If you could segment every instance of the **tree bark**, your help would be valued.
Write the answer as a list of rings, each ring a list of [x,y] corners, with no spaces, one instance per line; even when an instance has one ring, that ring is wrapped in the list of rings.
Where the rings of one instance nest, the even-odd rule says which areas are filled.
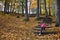
[[[48,16],[48,14],[46,4],[46,0],[44,0],[45,6],[45,12],[47,18]]]
[[[37,0],[37,18],[39,21],[40,18],[40,16],[39,13],[40,15],[39,10],[39,0]]]
[[[24,6],[23,8],[24,5],[22,1],[22,16],[24,16]]]
[[[28,0],[26,0],[26,21],[29,21],[28,10],[28,3],[27,5]]]
[[[8,9],[7,13],[9,13],[9,2],[7,2],[7,11]]]
[[[56,9],[57,7],[56,12],[56,25],[59,25],[60,27],[60,0],[56,0],[56,7],[57,5]]]
[[[51,16],[50,4],[50,0],[49,1],[49,16]]]
[[[6,14],[7,8],[6,10],[7,0],[5,0],[5,2],[4,7],[5,5],[4,10],[4,14]]]
[[[40,3],[40,16],[42,14],[41,11],[41,0],[39,1]]]

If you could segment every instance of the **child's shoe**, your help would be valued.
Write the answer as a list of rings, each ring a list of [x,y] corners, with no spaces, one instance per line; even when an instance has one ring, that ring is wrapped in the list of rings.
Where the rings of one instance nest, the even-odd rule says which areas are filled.
[[[41,35],[41,33],[38,34]]]

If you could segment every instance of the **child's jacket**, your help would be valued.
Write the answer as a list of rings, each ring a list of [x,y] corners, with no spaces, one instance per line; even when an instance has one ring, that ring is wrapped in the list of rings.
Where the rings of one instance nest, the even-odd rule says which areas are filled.
[[[41,23],[43,24],[40,24],[40,27],[46,28],[44,27],[48,26],[44,23]]]

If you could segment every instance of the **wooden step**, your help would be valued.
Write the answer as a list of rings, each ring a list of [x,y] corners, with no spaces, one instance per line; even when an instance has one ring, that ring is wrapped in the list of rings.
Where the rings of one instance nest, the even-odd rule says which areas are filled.
[[[41,28],[39,25],[37,26],[34,27],[36,28]],[[45,27],[48,28],[53,28],[51,27]]]
[[[54,28],[48,28],[50,29],[46,28],[46,29],[42,31],[57,31],[52,29]],[[36,31],[38,32],[42,29],[34,29],[31,31],[35,32]]]
[[[44,32],[41,34],[57,34],[58,32],[53,31],[51,32]],[[41,32],[34,32],[34,34],[39,34]]]

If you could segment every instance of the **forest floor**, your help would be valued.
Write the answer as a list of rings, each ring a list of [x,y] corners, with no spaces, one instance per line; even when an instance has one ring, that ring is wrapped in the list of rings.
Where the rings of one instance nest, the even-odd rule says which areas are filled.
[[[40,35],[40,36],[36,34],[33,33],[32,28],[33,28],[38,25],[38,21],[35,20],[36,17],[30,17],[30,21],[26,22],[22,20],[25,18],[20,16],[20,18],[18,18],[15,16],[10,15],[8,14],[4,15],[0,14],[0,40],[60,40],[60,27],[55,27],[55,25],[54,27],[55,23],[53,23],[50,25],[54,28],[50,28],[54,31],[57,31],[57,34],[52,33],[54,34],[50,34]],[[53,16],[52,18],[54,19]],[[49,28],[48,30],[50,31]]]

